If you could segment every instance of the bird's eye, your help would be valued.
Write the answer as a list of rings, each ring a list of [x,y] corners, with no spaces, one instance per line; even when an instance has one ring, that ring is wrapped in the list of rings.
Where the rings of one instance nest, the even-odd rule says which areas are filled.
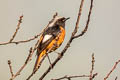
[[[59,20],[63,21],[65,20],[65,19],[64,17]]]

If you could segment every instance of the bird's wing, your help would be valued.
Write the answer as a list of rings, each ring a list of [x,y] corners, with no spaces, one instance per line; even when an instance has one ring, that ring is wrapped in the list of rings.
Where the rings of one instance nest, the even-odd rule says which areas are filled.
[[[39,56],[40,53],[53,41],[51,40],[54,40],[59,33],[59,30],[54,30],[53,28],[50,28],[46,29],[42,35],[41,35],[39,44],[37,50],[37,55]]]

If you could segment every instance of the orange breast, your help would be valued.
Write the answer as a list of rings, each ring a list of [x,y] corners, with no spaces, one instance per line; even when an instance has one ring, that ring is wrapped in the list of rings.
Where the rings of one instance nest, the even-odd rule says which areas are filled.
[[[61,32],[59,36],[59,38],[57,42],[58,43],[56,44],[60,46],[64,40],[65,35],[65,31],[63,27],[60,27]]]
[[[46,49],[51,51],[48,52],[51,52],[55,50],[60,47],[61,44],[63,43],[65,35],[65,31],[63,27],[60,27],[61,32],[59,33],[58,37],[57,37],[53,40],[52,41],[48,46]]]

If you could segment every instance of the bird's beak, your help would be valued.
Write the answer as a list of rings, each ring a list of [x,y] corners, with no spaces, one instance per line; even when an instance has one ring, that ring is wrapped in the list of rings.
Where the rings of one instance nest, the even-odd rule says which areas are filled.
[[[64,22],[65,21],[69,19],[71,18],[70,17],[66,18],[65,18]]]

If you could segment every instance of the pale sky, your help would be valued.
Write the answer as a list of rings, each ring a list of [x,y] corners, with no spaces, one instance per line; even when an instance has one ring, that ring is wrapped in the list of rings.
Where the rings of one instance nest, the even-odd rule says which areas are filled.
[[[86,34],[80,38],[74,40],[70,47],[65,54],[65,55],[60,62],[58,62],[54,69],[48,74],[44,80],[49,80],[53,78],[58,78],[67,75],[78,75],[89,74],[89,73],[91,69],[91,56],[93,52],[95,55],[95,67],[94,72],[98,74],[95,79],[96,80],[102,80],[111,69],[117,60],[120,59],[120,27],[120,8],[120,1],[118,0],[94,0],[94,5],[91,17],[89,28]],[[69,39],[72,31],[73,31],[75,24],[79,7],[80,3],[80,0],[0,0],[0,43],[3,42],[7,42],[15,31],[18,20],[20,15],[24,15],[20,30],[17,35],[15,39],[16,40],[24,40],[28,39],[41,32],[52,18],[53,14],[57,11],[60,16],[69,17],[70,17],[70,20],[66,22],[66,35],[65,40],[63,44],[56,52],[60,52],[64,47],[66,43]],[[7,62],[9,58],[12,62],[13,72],[16,72],[21,66],[24,62],[26,58],[28,55],[30,47],[34,46],[36,42],[36,40],[23,44],[19,44],[19,45],[12,44],[0,46],[0,55],[1,53],[0,60],[0,79],[3,80],[8,80],[11,76]],[[36,58],[35,53],[32,58],[32,60],[25,68],[21,73],[22,74],[15,79],[16,80],[24,80],[29,76],[33,69]],[[78,33],[84,29],[85,23],[87,19],[87,16],[90,3],[90,0],[85,0],[84,6],[79,27],[79,31]],[[38,80],[40,76],[49,65],[49,63],[47,59],[46,59],[42,65],[40,69],[31,79],[32,80]],[[111,75],[108,80],[114,80],[116,76],[118,76],[118,80],[120,79],[120,63],[115,70]],[[55,59],[56,53],[52,52],[50,56],[51,61]],[[86,78],[78,78],[76,79],[72,79],[75,80],[89,80]]]

